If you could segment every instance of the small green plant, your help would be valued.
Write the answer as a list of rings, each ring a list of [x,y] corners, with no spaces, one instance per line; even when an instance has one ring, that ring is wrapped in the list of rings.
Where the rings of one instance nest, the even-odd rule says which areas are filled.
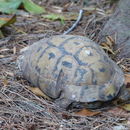
[[[64,23],[64,18],[65,20],[64,16],[63,16],[59,14],[54,14],[50,13],[52,14],[44,15],[43,18],[49,19],[54,21],[55,20],[60,20],[63,25]]]
[[[3,28],[1,27],[9,25],[15,22],[16,20],[16,15],[13,14],[16,14],[19,8],[20,7],[24,8],[27,11],[33,14],[40,14],[45,12],[45,9],[44,8],[37,5],[33,2],[30,0],[0,0],[0,14],[1,12],[0,19],[0,28]],[[0,38],[4,37],[4,36],[1,30],[0,31]]]
[[[23,8],[29,12],[35,14],[39,14],[45,12],[45,9],[44,8],[37,5],[33,2],[30,0],[0,0],[0,12],[9,14],[16,13],[18,9],[22,4],[23,6]]]

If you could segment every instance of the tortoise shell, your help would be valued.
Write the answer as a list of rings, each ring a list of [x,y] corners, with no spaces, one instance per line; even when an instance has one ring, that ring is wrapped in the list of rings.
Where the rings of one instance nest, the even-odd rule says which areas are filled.
[[[99,45],[87,38],[82,36],[70,35],[58,35],[43,39],[22,50],[17,62],[20,69],[24,77],[34,85],[40,88],[46,95],[60,103],[58,104],[62,104],[61,106],[66,103],[68,105],[73,102],[86,103],[98,101],[107,101],[111,100],[116,97],[124,83],[124,77],[123,73],[119,67],[118,67],[114,61],[112,61]]]

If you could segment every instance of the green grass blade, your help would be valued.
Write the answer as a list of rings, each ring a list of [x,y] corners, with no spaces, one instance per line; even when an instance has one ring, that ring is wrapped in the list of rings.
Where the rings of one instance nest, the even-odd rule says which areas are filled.
[[[4,0],[6,1],[0,0],[0,12],[4,13],[11,14],[16,12],[18,7],[19,7],[22,1],[23,0],[7,0],[9,1]]]
[[[40,14],[45,12],[45,9],[37,5],[30,0],[23,0],[23,4],[25,9],[29,12],[35,14]]]

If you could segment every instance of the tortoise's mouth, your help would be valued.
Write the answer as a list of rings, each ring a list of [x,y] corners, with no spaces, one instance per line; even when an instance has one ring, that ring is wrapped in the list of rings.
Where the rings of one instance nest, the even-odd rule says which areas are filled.
[[[128,103],[130,103],[130,88],[127,88],[127,85],[123,84],[123,85],[120,90],[118,94],[115,98],[114,106],[115,105],[122,105]]]

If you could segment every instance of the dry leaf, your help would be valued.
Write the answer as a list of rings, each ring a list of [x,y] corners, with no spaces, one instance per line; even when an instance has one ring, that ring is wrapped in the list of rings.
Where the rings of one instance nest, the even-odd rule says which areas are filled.
[[[113,47],[115,43],[113,39],[111,39],[113,38],[109,36],[107,37],[106,38],[106,42],[104,42],[100,44],[102,48],[106,51],[111,53],[111,54],[115,55],[115,52],[113,51]]]
[[[125,72],[129,72],[129,68],[127,67],[125,66],[127,65],[120,64],[120,66]]]
[[[130,104],[125,104],[120,107],[123,108],[125,110],[130,112]]]
[[[3,82],[4,87],[6,87],[8,84],[8,80],[6,79],[4,79]]]
[[[46,99],[51,100],[48,96],[43,93],[38,87],[29,87],[27,88],[35,94],[35,95],[40,96]]]
[[[62,118],[67,120],[71,118],[71,116],[66,113],[62,113]]]
[[[94,116],[100,113],[101,112],[91,111],[87,109],[82,109],[81,111],[74,113],[81,116]]]
[[[6,26],[11,24],[15,22],[16,20],[16,15],[0,15],[0,28],[4,26]]]
[[[106,38],[107,42],[107,46],[108,44],[111,49],[114,45],[115,43],[115,42],[113,38],[109,36],[107,37]]]
[[[106,50],[106,51],[111,53],[111,54],[115,55],[114,51],[109,47],[106,45],[107,46],[102,46],[102,49]]]

